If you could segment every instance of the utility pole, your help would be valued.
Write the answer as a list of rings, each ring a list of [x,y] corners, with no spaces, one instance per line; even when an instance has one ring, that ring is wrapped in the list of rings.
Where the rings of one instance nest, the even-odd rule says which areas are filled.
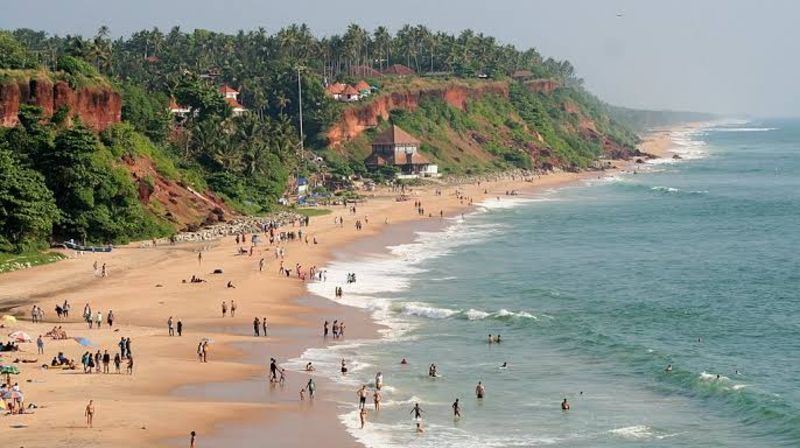
[[[298,87],[298,93],[299,115],[300,151],[300,155],[304,165],[304,145],[303,122],[303,117],[302,94],[302,90],[301,75],[300,66],[297,67]]]

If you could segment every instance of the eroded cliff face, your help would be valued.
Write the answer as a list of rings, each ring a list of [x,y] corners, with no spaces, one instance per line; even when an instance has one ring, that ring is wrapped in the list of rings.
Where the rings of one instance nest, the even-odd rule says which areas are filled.
[[[229,207],[222,198],[210,191],[200,192],[194,190],[187,185],[167,179],[159,173],[151,160],[143,157],[125,157],[122,164],[131,174],[137,188],[140,202],[150,209],[157,215],[172,223],[179,231],[195,231],[202,226],[207,226],[228,220],[239,215]]]
[[[391,111],[399,109],[411,111],[415,110],[424,99],[440,99],[463,111],[469,99],[476,99],[488,94],[497,95],[508,98],[509,94],[509,85],[504,82],[492,82],[472,87],[457,85],[441,87],[418,89],[411,89],[384,94],[370,100],[366,104],[349,108],[344,111],[340,120],[327,131],[327,138],[330,146],[336,146],[359,135],[368,129],[377,126],[381,120],[388,120]]]
[[[112,124],[119,122],[121,118],[122,99],[118,93],[109,88],[99,87],[88,87],[73,89],[64,81],[53,82],[45,78],[38,78],[4,83],[0,85],[0,125],[7,127],[14,127],[18,122],[18,113],[21,105],[26,104],[35,105],[42,108],[46,116],[50,116],[64,105],[69,109],[70,117],[78,117],[83,124],[97,131],[102,131]]]

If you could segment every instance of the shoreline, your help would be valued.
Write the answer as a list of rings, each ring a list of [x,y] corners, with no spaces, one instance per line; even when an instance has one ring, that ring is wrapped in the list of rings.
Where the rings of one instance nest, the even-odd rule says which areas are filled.
[[[286,388],[271,388],[266,381],[265,357],[274,356],[281,362],[295,358],[310,347],[321,347],[321,321],[343,317],[348,323],[347,338],[376,338],[379,326],[365,311],[348,307],[311,294],[303,281],[280,278],[271,251],[264,250],[268,272],[259,273],[255,265],[260,257],[238,257],[231,237],[202,244],[211,246],[199,264],[196,257],[201,244],[189,243],[166,247],[120,249],[111,254],[89,254],[52,264],[2,275],[3,284],[15,294],[2,296],[4,302],[18,298],[24,316],[29,315],[30,302],[39,304],[46,312],[45,323],[20,322],[12,328],[27,331],[34,339],[57,324],[52,311],[54,304],[69,298],[73,314],[79,314],[85,300],[105,313],[111,308],[118,317],[117,331],[90,330],[74,316],[64,326],[70,336],[85,336],[113,354],[119,336],[132,337],[137,360],[134,378],[123,375],[85,375],[79,371],[54,371],[37,368],[59,351],[78,359],[84,348],[73,341],[46,341],[45,354],[35,363],[22,365],[19,379],[29,401],[43,406],[30,415],[14,416],[0,421],[5,425],[15,425],[5,440],[27,446],[73,446],[79,443],[96,443],[99,436],[108,445],[135,441],[162,446],[185,446],[189,431],[198,431],[199,446],[226,446],[245,437],[256,442],[268,435],[270,441],[293,443],[304,440],[302,427],[309,424],[316,428],[309,442],[324,436],[333,446],[357,444],[338,419],[336,396],[328,398],[323,394],[313,406],[298,406],[298,391],[305,374],[290,372]],[[381,192],[359,207],[359,218],[366,214],[372,218],[361,232],[352,229],[355,218],[336,208],[332,214],[314,218],[308,232],[320,238],[318,247],[296,242],[287,244],[286,265],[323,266],[348,248],[378,246],[401,223],[408,223],[412,239],[415,226],[440,220],[416,216],[411,202],[395,202],[393,193]],[[620,166],[606,172],[558,173],[541,177],[533,182],[506,180],[476,185],[441,186],[442,196],[435,196],[433,187],[415,189],[426,208],[452,217],[471,208],[454,197],[455,189],[478,202],[512,189],[534,192],[625,170]],[[252,316],[269,316],[270,337],[257,341],[250,334]],[[208,364],[197,363],[193,346],[202,335],[214,339]],[[98,408],[97,429],[82,428],[82,407],[92,397]],[[186,333],[181,339],[166,336],[167,316],[176,315],[186,323]],[[220,321],[219,302],[233,298],[240,304],[237,318]],[[103,280],[90,274],[92,261],[109,262],[111,275]],[[198,272],[209,283],[181,284],[179,280]],[[34,357],[35,345],[26,343],[16,357]],[[345,229],[339,229],[332,223],[335,215],[345,216]],[[225,267],[223,279],[207,273],[215,266]],[[323,379],[318,386],[322,393],[330,383]],[[225,281],[233,281],[237,289],[224,288]]]

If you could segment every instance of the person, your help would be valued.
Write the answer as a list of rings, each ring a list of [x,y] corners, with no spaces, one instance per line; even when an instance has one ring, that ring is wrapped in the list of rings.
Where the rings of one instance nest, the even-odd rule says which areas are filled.
[[[497,334],[495,340],[496,343],[500,343],[501,341],[501,335],[499,334]]]
[[[382,372],[378,372],[376,375],[375,380],[375,386],[377,390],[380,390],[382,388],[383,384],[383,377]]]
[[[341,364],[341,372],[342,374],[346,374],[348,371],[345,359],[342,359]]]
[[[362,385],[357,392],[357,395],[359,399],[359,408],[364,410],[365,406],[366,400],[368,393],[366,385]]]
[[[270,368],[269,366],[270,372],[270,382],[275,382],[277,379],[277,366],[276,361],[274,358],[270,358]]]
[[[128,375],[132,375],[133,372],[134,362],[133,358],[129,353],[128,357],[128,361],[126,371]]]
[[[195,448],[196,446],[196,433],[195,431],[191,431],[190,434],[190,443],[189,447],[191,448]]]
[[[262,319],[261,323],[262,325],[262,333],[264,337],[267,337],[267,321],[265,315]]]
[[[323,329],[323,337],[326,338],[328,337],[329,329],[329,323],[327,320],[324,322]]]
[[[113,311],[114,310],[109,310],[106,320],[109,327],[113,327],[113,323],[115,319],[115,317]]]
[[[488,339],[488,343],[491,344],[495,341],[494,340],[492,334],[489,334]]]
[[[107,350],[105,350],[102,357],[103,369],[103,373],[110,373],[110,362],[111,360],[110,355]]]
[[[222,315],[223,318],[226,317],[227,311],[228,310],[226,301],[223,301],[221,305]]]
[[[454,418],[456,418],[457,419],[461,417],[459,400],[458,397],[452,405],[452,407],[454,414]]]
[[[258,317],[255,317],[253,323],[254,335],[256,336],[260,336],[260,321]]]
[[[101,324],[103,320],[101,311],[98,310],[96,316],[96,323],[97,329],[99,329],[101,328]]]
[[[44,352],[44,342],[42,336],[43,335],[39,335],[36,341],[37,349],[37,353],[39,354],[43,354]]]
[[[360,424],[361,424],[360,428],[363,429],[365,425],[366,421],[367,412],[366,408],[362,407],[359,413],[360,419]]]
[[[174,317],[170,316],[167,322],[168,328],[168,335],[170,336],[174,336],[173,318]]]
[[[131,338],[129,337],[128,336],[125,340],[125,351],[127,355],[129,358],[132,357],[131,342]]]
[[[315,370],[311,362],[308,362],[305,367],[305,371],[307,372],[311,372]]]
[[[423,433],[424,431],[423,426],[422,428],[422,423],[421,421],[417,421],[416,424],[416,432],[419,433]]]
[[[120,372],[121,362],[121,358],[119,353],[116,353],[114,358],[115,372],[115,373],[119,374]]]
[[[310,378],[307,383],[306,387],[309,392],[309,396],[312,400],[313,399],[315,395],[315,384],[313,378]]]
[[[265,259],[263,258],[261,258],[259,262],[259,272],[262,272],[265,264]]]
[[[408,364],[408,360],[407,362],[406,358],[402,358],[401,362],[399,363],[402,365],[406,365]]]
[[[203,358],[202,349],[203,351],[203,343],[202,341],[198,343],[197,349],[197,353],[199,361],[202,362]]]
[[[381,393],[377,390],[375,390],[373,394],[373,399],[374,407],[376,412],[380,410],[380,404],[382,397]]]
[[[669,365],[665,368],[665,372],[669,373],[672,372],[673,368],[671,364],[667,364]]]
[[[90,400],[85,409],[85,415],[87,427],[92,428],[93,426],[93,419],[95,412],[95,408],[93,402],[93,400]]]
[[[286,380],[285,375],[285,368],[280,368],[279,370],[280,374],[279,383],[282,387],[284,385]]]
[[[232,318],[235,317],[236,305],[234,300],[231,300],[230,309]]]
[[[178,320],[176,327],[177,327],[177,332],[178,336],[181,336],[182,334],[183,325],[181,320]]]
[[[479,381],[476,387],[475,392],[478,399],[483,399],[485,394],[485,387],[483,386],[481,381]]]
[[[509,366],[507,366],[507,362],[504,362],[500,367],[501,369],[505,369]]]
[[[202,263],[202,251],[198,252],[198,264],[201,265]]]
[[[568,403],[566,398],[564,398],[561,404],[561,409],[564,411],[570,410],[570,404]]]
[[[419,403],[415,403],[415,404],[410,413],[415,415],[414,416],[415,420],[420,421],[422,417],[423,411],[420,406]]]

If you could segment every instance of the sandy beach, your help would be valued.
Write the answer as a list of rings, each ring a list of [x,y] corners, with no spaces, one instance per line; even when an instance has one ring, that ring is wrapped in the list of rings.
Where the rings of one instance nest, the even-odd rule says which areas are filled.
[[[93,345],[85,348],[72,339],[56,340],[45,337],[44,355],[37,355],[36,343],[21,344],[21,351],[2,353],[4,364],[19,359],[20,375],[11,377],[25,392],[25,403],[37,405],[24,415],[4,416],[0,421],[6,446],[44,447],[99,446],[188,446],[190,431],[198,432],[198,446],[255,446],[268,433],[270,442],[287,446],[304,446],[324,438],[328,446],[351,446],[355,443],[339,424],[333,399],[326,395],[326,383],[319,382],[317,400],[300,402],[298,392],[308,377],[290,371],[285,386],[268,384],[268,359],[273,356],[280,363],[299,355],[305,348],[323,345],[322,322],[335,319],[347,321],[347,338],[373,337],[378,329],[364,313],[307,294],[303,280],[280,275],[274,247],[263,241],[251,256],[237,254],[239,246],[231,236],[221,240],[144,248],[135,243],[106,254],[69,254],[67,261],[0,275],[0,314],[14,314],[19,320],[2,328],[3,336],[15,330],[25,331],[34,339],[60,324],[69,337],[87,337]],[[455,186],[414,187],[408,201],[398,202],[396,192],[377,190],[352,215],[345,207],[334,208],[331,214],[311,218],[309,226],[281,229],[301,230],[319,244],[296,241],[280,245],[286,249],[284,265],[292,271],[298,262],[306,272],[310,266],[321,266],[359,239],[372,236],[373,245],[393,236],[393,225],[417,220],[436,222],[470,208],[468,197],[476,203],[497,196],[501,201],[507,190],[521,190],[531,193],[602,175],[596,172],[550,174],[528,182],[519,179]],[[121,337],[130,338],[135,364],[132,375],[125,374],[125,360],[120,374],[84,373],[79,359],[85,351],[107,350],[114,357]],[[669,129],[656,132],[641,145],[643,151],[666,158],[671,144]],[[111,309],[116,317],[113,327],[89,328],[80,315],[86,302],[105,317]],[[78,370],[44,369],[59,352],[76,361]],[[253,337],[252,321],[267,317],[269,336]],[[207,363],[198,362],[197,346],[202,337],[211,339]],[[93,429],[86,428],[83,408],[93,399],[96,410]],[[59,322],[53,308],[67,299],[71,305],[70,317]],[[168,336],[167,319],[183,322],[183,336]],[[44,323],[31,323],[29,311],[35,304],[45,310]],[[221,302],[237,303],[236,316],[222,317]],[[94,262],[108,266],[108,277],[97,276],[93,268]],[[426,216],[418,215],[413,201],[422,201]],[[207,282],[188,283],[193,274]],[[261,257],[267,262],[263,272],[258,272]],[[331,289],[342,279],[328,279]],[[341,227],[333,221],[338,215],[344,219]],[[361,231],[355,228],[356,219],[363,223]],[[224,274],[211,274],[214,269],[222,269]]]

